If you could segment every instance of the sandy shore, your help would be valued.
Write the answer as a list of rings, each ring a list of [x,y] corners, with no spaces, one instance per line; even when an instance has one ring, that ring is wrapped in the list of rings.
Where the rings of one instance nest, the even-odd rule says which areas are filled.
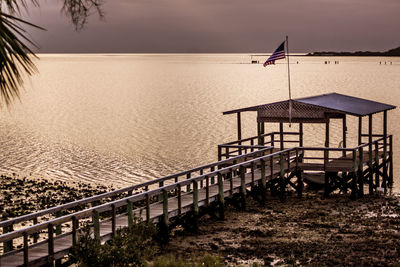
[[[288,199],[283,203],[276,199],[269,199],[265,204],[261,204],[248,197],[248,208],[244,211],[240,211],[232,207],[228,207],[225,220],[221,221],[206,215],[202,217],[198,235],[191,234],[181,229],[176,229],[170,242],[162,252],[175,254],[183,258],[195,257],[208,253],[221,255],[227,264],[242,264],[246,265],[256,263],[267,266],[272,265],[351,266],[400,266],[400,196],[383,196],[365,197],[356,201],[351,201],[348,196],[335,195],[323,200],[319,195],[311,194],[300,200],[292,197]]]

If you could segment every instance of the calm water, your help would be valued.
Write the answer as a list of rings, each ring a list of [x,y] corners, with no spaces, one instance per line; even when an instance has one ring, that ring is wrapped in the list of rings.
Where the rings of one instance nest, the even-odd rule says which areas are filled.
[[[53,178],[74,181],[82,181],[122,186],[155,178],[216,160],[217,144],[236,139],[236,116],[223,116],[221,111],[287,99],[287,83],[286,64],[265,67],[249,64],[251,56],[242,54],[133,55],[41,55],[37,64],[40,72],[27,82],[20,102],[16,102],[9,110],[3,108],[0,117],[0,173],[5,174],[15,173],[21,176]],[[336,92],[375,100],[400,106],[400,58],[319,58],[293,57],[291,66],[292,92],[294,98],[332,92]],[[324,125],[305,125],[305,145],[324,145]],[[400,123],[399,110],[389,111],[389,132],[395,135],[395,163],[400,151]],[[256,114],[251,113],[243,115],[244,137],[256,135]],[[357,119],[349,117],[349,146],[356,145]],[[341,132],[341,121],[332,125],[331,146],[337,146]],[[374,120],[374,131],[382,133],[382,116],[378,114]],[[279,125],[271,124],[267,130],[277,130]],[[400,179],[395,178],[397,192],[400,188]],[[399,167],[395,166],[395,175],[399,174]],[[324,65],[325,60],[330,60],[332,64]],[[379,61],[394,62],[380,65]],[[336,59],[341,64],[333,64]]]

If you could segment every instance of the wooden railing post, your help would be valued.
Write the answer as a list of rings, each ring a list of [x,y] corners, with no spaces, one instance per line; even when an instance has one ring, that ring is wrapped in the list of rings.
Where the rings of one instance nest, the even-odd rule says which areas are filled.
[[[203,178],[200,182],[200,188],[203,188]],[[203,169],[200,169],[200,175],[203,175]]]
[[[212,176],[211,177],[211,184],[214,184],[215,183],[215,179],[214,175]],[[213,165],[210,169],[210,172],[214,172],[215,171],[215,167]]]
[[[197,181],[193,181],[193,227],[195,232],[198,232],[198,218],[199,214],[198,197],[198,185]]]
[[[178,193],[177,197],[178,203],[178,215],[181,215],[182,213],[182,193],[181,184],[179,184],[177,185]]]
[[[300,157],[303,155],[304,151],[300,156],[300,154],[297,147],[296,150],[296,166],[295,170],[297,178],[297,186],[296,190],[297,192],[297,196],[298,198],[302,198],[302,194],[304,186],[302,176],[302,172],[303,171],[299,170],[299,165],[298,167],[299,162],[302,162],[302,160]]]
[[[266,176],[265,165],[266,163],[264,159],[262,159],[260,160],[261,168],[261,180],[262,196],[262,200],[265,201],[266,195]]]
[[[250,166],[251,172],[251,186],[252,190],[255,184],[255,172],[254,174],[255,170],[255,163],[253,162],[251,162],[251,168]]]
[[[389,137],[389,177],[388,181],[389,187],[391,190],[393,186],[393,137],[391,134]]]
[[[221,161],[222,159],[222,155],[221,157],[222,151],[222,149],[220,145],[218,145],[218,161]]]
[[[357,191],[358,193],[357,186],[357,162],[356,149],[355,149],[352,151],[353,171],[352,173],[353,175],[351,186],[351,199],[355,200],[357,197]]]
[[[219,215],[222,220],[225,218],[224,215],[224,194],[223,181],[222,176],[219,172],[218,175],[218,195],[219,211]]]
[[[56,235],[60,235],[62,232],[62,225],[60,224],[59,223],[56,227],[55,235],[56,233]],[[57,218],[62,216],[62,215],[61,211],[57,211],[56,214],[56,216]]]
[[[271,135],[271,145],[273,148],[274,144],[274,140],[275,142],[274,137],[274,133],[271,133],[270,137]]]
[[[150,221],[150,197],[148,193],[145,195],[146,205],[146,222],[149,223]]]
[[[210,177],[206,176],[206,198],[205,203],[206,201],[206,206],[210,205],[209,204],[209,178]]]
[[[271,175],[270,179],[271,181],[274,177],[274,160],[272,155],[270,158],[270,175]],[[271,149],[271,155],[273,151]]]
[[[250,141],[251,148],[251,152],[255,151],[254,150],[254,146],[253,148],[254,144],[254,140],[252,138]]]
[[[37,243],[39,238],[39,234],[40,233],[36,232],[34,233],[33,234],[33,243]],[[38,220],[36,216],[33,220],[33,225],[36,225],[38,222]]]
[[[4,253],[12,251],[14,249],[13,246],[13,241],[12,239],[3,243],[3,249]],[[12,224],[4,227],[3,228],[3,233],[13,232],[13,224]],[[6,217],[3,219],[5,220],[8,218]]]
[[[379,142],[375,141],[375,165],[374,163],[375,169],[375,186],[377,192],[379,187],[380,187],[379,170],[379,154],[378,143]]]
[[[162,194],[159,194],[158,197],[158,202],[161,202],[162,200]],[[160,181],[162,182],[159,182],[159,188],[163,187],[164,185],[164,181]]]
[[[280,131],[279,135],[280,133],[280,150],[283,150],[284,148],[284,142],[283,127],[283,122],[280,122],[279,125]]]
[[[188,184],[186,190],[186,192],[190,192],[190,184]],[[191,173],[187,173],[186,178],[189,179],[191,178]]]
[[[231,196],[233,196],[233,178],[234,174],[233,176],[234,171],[231,169],[230,170],[230,176],[229,183],[230,187],[229,194]]]
[[[54,225],[51,223],[49,223],[48,226],[48,258],[50,263],[52,263],[54,260]]]
[[[284,201],[285,197],[285,177],[284,160],[283,153],[280,153],[280,177],[279,181],[280,187],[280,200],[283,201]]]
[[[133,204],[131,200],[127,200],[127,211],[128,223],[128,227],[131,228],[132,228],[134,220],[133,215]]]
[[[369,164],[369,176],[368,174],[369,180],[369,193],[370,195],[373,194],[374,189],[373,172],[373,165],[372,148],[373,150],[372,143],[372,114],[368,115],[369,121],[369,128],[368,126],[369,132],[368,137],[369,159],[368,166]]]
[[[364,195],[364,185],[363,168],[363,148],[361,147],[360,146],[359,151],[358,174],[358,185],[359,189],[358,196],[361,197]]]
[[[246,186],[245,179],[246,171],[246,167],[242,166],[240,166],[240,176],[241,184],[240,191],[242,203],[242,209],[246,209]]]
[[[24,266],[29,266],[29,247],[28,240],[29,236],[27,232],[24,232],[23,235],[23,252],[24,262]]]
[[[163,243],[164,243],[168,242],[169,236],[169,230],[168,226],[169,222],[168,207],[168,192],[164,189],[162,189],[162,195],[163,199],[162,204],[162,215],[160,216],[159,227],[159,231],[161,240],[159,240]]]
[[[114,238],[116,234],[116,208],[114,204],[112,204],[111,206],[112,212],[111,210],[112,215],[111,222],[111,228],[112,232],[111,234],[112,238]]]
[[[163,202],[163,211],[162,222],[164,225],[164,226],[168,227],[168,219],[169,221],[168,212],[168,194],[166,190],[164,189],[162,190]]]
[[[74,215],[72,218],[72,245],[75,246],[76,246],[79,240],[78,239],[78,235],[79,221]]]
[[[93,227],[94,237],[99,243],[100,241],[100,229],[99,216],[99,212],[95,210],[93,210],[92,213],[92,219]]]

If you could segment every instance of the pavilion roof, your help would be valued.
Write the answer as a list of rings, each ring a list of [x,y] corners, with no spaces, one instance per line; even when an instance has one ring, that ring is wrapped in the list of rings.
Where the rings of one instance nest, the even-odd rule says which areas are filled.
[[[396,106],[391,105],[356,97],[335,93],[331,93],[315,96],[296,99],[292,99],[292,118],[294,121],[311,120],[322,120],[328,113],[330,117],[341,116],[347,114],[357,116],[364,116],[377,113],[396,108]],[[275,121],[286,120],[289,116],[289,100],[284,101],[238,109],[223,112],[224,115],[229,114],[248,111],[258,111],[258,117],[264,117],[263,121]]]

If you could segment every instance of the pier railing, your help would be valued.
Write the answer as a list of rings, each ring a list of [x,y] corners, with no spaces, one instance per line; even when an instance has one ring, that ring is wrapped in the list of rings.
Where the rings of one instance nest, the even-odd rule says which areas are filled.
[[[0,222],[0,226],[3,234],[15,231],[14,230],[15,226],[29,225],[33,226],[39,223],[43,219],[47,220],[56,217],[61,217],[66,214],[87,208],[93,206],[97,206],[103,202],[107,202],[128,196],[148,191],[151,189],[164,187],[164,185],[176,183],[179,181],[188,179],[195,176],[212,172],[217,169],[231,165],[237,162],[241,162],[246,161],[250,158],[262,156],[271,151],[272,147],[265,147],[265,146],[245,155],[241,155],[224,160],[204,165],[171,175],[156,179],[136,185],[123,188],[86,198],[78,200],[36,212],[28,214]],[[3,249],[4,252],[8,252],[14,250],[13,242],[10,240],[4,244]],[[38,243],[41,239],[41,232],[33,235],[32,243]],[[162,196],[156,196],[148,200],[151,202],[157,201]],[[193,189],[190,184],[183,190],[188,192]],[[213,184],[215,183],[215,179],[211,178],[209,183]],[[61,231],[59,226],[55,233],[60,233]]]
[[[116,233],[117,225],[117,219],[122,215],[126,216],[128,225],[133,223],[134,214],[138,214],[146,221],[159,222],[167,225],[170,218],[192,211],[196,215],[199,211],[199,207],[209,205],[213,202],[223,205],[225,197],[237,192],[245,194],[247,186],[253,186],[258,183],[265,187],[267,178],[283,177],[291,171],[298,171],[309,161],[319,161],[325,171],[329,171],[329,165],[338,160],[351,162],[352,168],[345,170],[354,173],[360,173],[369,177],[368,181],[370,188],[374,187],[373,175],[379,179],[379,161],[383,158],[382,167],[386,167],[386,161],[392,161],[392,136],[382,137],[370,143],[363,144],[354,148],[317,148],[295,147],[274,152],[272,146],[243,155],[206,165],[135,186],[115,191],[110,195],[104,194],[87,199],[66,204],[46,210],[48,215],[57,211],[61,212],[59,217],[47,219],[36,224],[5,232],[0,236],[0,240],[6,249],[14,240],[18,240],[22,247],[11,251],[7,249],[0,259],[22,252],[25,266],[30,262],[30,248],[41,245],[47,245],[46,260],[59,258],[68,253],[69,248],[78,242],[78,233],[84,222],[90,222],[96,238],[103,241],[110,239]],[[61,213],[74,205],[96,201],[108,197],[113,194],[120,194],[120,198],[101,204],[66,214]],[[44,210],[0,223],[3,228],[24,220],[31,220],[43,215]],[[55,251],[55,241],[67,236],[71,237],[70,242],[63,251]],[[172,209],[167,206],[171,197],[176,198],[176,208]],[[392,162],[389,166],[389,175],[383,175],[383,179],[393,179]],[[323,156],[316,157],[306,155],[311,151],[323,152]],[[339,153],[343,155],[339,159],[328,155],[332,153]],[[162,207],[160,213],[155,212],[154,208],[157,203]],[[141,188],[141,191],[130,195],[125,193]],[[42,240],[34,244],[37,235],[43,235]],[[234,184],[233,177],[239,177],[240,185]],[[182,201],[189,196],[191,198],[190,202]],[[217,195],[212,192],[212,188],[217,189]],[[364,170],[365,165],[369,167],[366,174]],[[105,226],[109,227],[108,231],[103,231]],[[255,180],[256,172],[260,179]],[[268,165],[270,174],[265,170]],[[246,177],[250,177],[250,182],[247,182]],[[364,160],[367,154],[369,160]],[[198,195],[201,189],[203,195]],[[228,183],[229,189],[225,188]]]
[[[24,255],[24,262],[29,262],[29,244],[32,238],[38,234],[42,234],[47,235],[45,239],[35,245],[48,243],[48,256],[54,259],[55,255],[54,246],[54,241],[67,235],[72,235],[72,241],[71,246],[76,244],[78,231],[81,226],[80,222],[90,220],[94,231],[94,236],[104,241],[109,239],[116,234],[116,221],[117,215],[123,213],[127,214],[129,224],[133,223],[133,209],[139,207],[140,213],[144,216],[146,221],[158,222],[168,220],[168,218],[180,215],[190,210],[196,210],[200,206],[207,205],[213,202],[218,201],[223,202],[224,196],[223,181],[233,178],[233,173],[238,174],[242,179],[241,191],[245,190],[244,177],[248,169],[252,175],[252,180],[256,170],[263,168],[267,160],[275,160],[280,157],[281,164],[290,158],[289,152],[296,150],[293,148],[266,155],[261,155],[258,157],[220,169],[216,168],[221,162],[213,164],[214,168],[210,172],[156,188],[102,204],[41,222],[34,225],[11,231],[0,235],[0,241],[5,244],[16,239],[21,239],[23,247],[6,253],[1,257],[23,251]],[[151,205],[150,198],[161,196],[160,202],[163,202],[163,215],[151,219]],[[168,199],[170,195],[175,195],[178,200],[178,209],[172,213],[168,211]],[[101,221],[111,221],[111,226],[110,233],[100,236],[100,218],[105,218]],[[181,205],[182,194],[193,194],[193,203],[187,206]],[[218,196],[210,196],[210,188],[214,183],[218,188]],[[198,201],[198,189],[204,189],[206,197],[203,201]],[[254,155],[264,153],[268,150],[271,151],[273,147],[268,147],[263,150],[253,152]],[[2,226],[11,224],[11,220],[2,222]],[[57,233],[57,229],[69,229],[63,234],[61,230]],[[189,192],[182,189],[190,187],[193,189]],[[237,158],[245,157],[250,158],[248,154]],[[232,182],[230,192],[234,190]],[[255,183],[253,179],[252,185]]]
[[[280,140],[280,132],[270,132],[259,136],[255,136],[234,141],[233,141],[218,145],[218,160],[227,159],[238,155],[247,154],[248,152],[252,152],[265,146],[272,146],[277,148],[281,148],[281,142],[283,143],[283,147],[288,148],[293,147],[300,146],[300,134],[297,132],[284,132],[282,136],[284,140]]]

